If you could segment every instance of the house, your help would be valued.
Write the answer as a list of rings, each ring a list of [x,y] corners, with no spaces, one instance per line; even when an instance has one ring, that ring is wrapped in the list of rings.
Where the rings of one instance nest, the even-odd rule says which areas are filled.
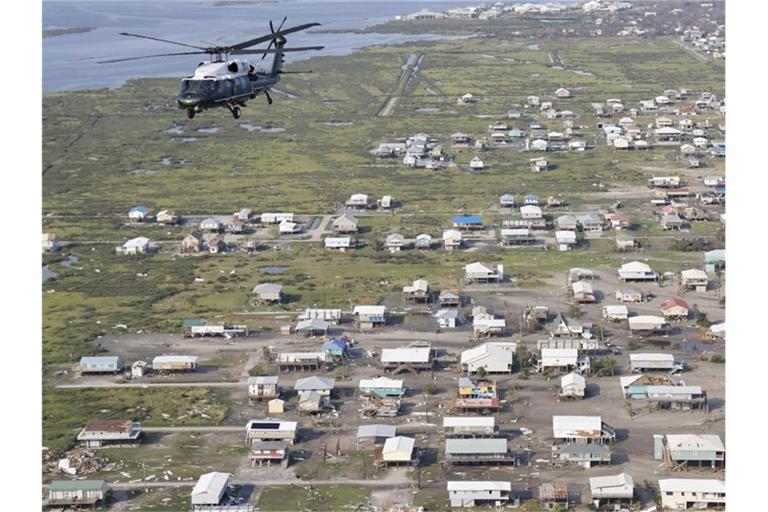
[[[661,353],[635,353],[629,355],[630,365],[630,370],[633,372],[660,371],[671,372],[680,368],[680,363],[676,362],[673,354]]]
[[[467,464],[488,463],[492,464],[511,463],[515,463],[515,458],[513,453],[509,451],[506,438],[447,438],[445,441],[445,454],[444,459],[447,464]]]
[[[297,321],[294,330],[297,333],[309,336],[322,336],[327,334],[329,327],[329,323],[323,319],[317,318],[311,318]]]
[[[571,372],[561,377],[560,384],[560,397],[567,398],[574,398],[581,399],[585,397],[586,379],[582,376],[574,372]]]
[[[658,141],[672,142],[676,142],[680,140],[683,135],[682,131],[673,127],[665,127],[661,128],[657,128],[654,132]]]
[[[125,447],[138,446],[142,433],[141,427],[132,421],[126,420],[92,420],[87,422],[83,429],[78,434],[77,439],[82,446],[89,448],[97,448],[115,446]]]
[[[706,292],[709,280],[707,274],[703,270],[695,269],[689,269],[681,271],[681,279],[680,283],[682,288],[685,290],[693,289],[697,292]]]
[[[384,246],[391,253],[399,252],[405,246],[406,242],[404,236],[398,233],[394,233],[389,235],[385,239]]]
[[[460,231],[453,229],[444,230],[442,235],[443,245],[446,250],[452,250],[461,248],[462,242],[462,234]]]
[[[644,301],[644,297],[643,293],[637,290],[633,289],[627,289],[622,291],[617,289],[615,296],[617,301],[624,303],[640,303]]]
[[[466,93],[460,97],[457,102],[459,104],[469,104],[474,103],[477,101],[471,93]]]
[[[577,348],[541,348],[541,357],[539,361],[539,366],[543,372],[551,369],[568,371],[580,368],[581,365],[579,359]]]
[[[219,505],[223,503],[224,497],[228,490],[230,475],[229,473],[213,472],[209,472],[200,476],[193,488],[191,494],[191,502],[193,511],[203,510],[207,507],[211,507]]]
[[[495,419],[493,416],[485,417],[445,416],[443,419],[443,427],[446,437],[485,437],[494,436],[496,433]]]
[[[361,194],[352,194],[349,198],[345,203],[346,208],[361,209],[368,209],[369,207],[368,194]]]
[[[625,282],[638,281],[656,281],[658,278],[658,274],[652,270],[650,266],[644,263],[638,261],[634,261],[622,265],[618,270],[619,279]]]
[[[407,303],[411,302],[415,303],[420,302],[424,303],[428,301],[430,294],[429,283],[424,279],[416,279],[411,286],[403,286],[403,291],[404,301]]]
[[[485,343],[476,347],[463,351],[461,355],[461,362],[462,370],[471,373],[479,372],[481,368],[487,373],[511,373],[513,368],[514,356],[513,352],[493,343]]]
[[[469,508],[477,506],[492,505],[499,507],[504,503],[510,500],[511,496],[511,482],[507,481],[489,481],[447,481],[446,485],[449,497],[451,507]]]
[[[607,504],[627,502],[631,502],[634,497],[634,481],[631,475],[627,473],[620,473],[622,474],[596,477],[590,477],[589,480],[590,493],[593,505],[598,508]]]
[[[482,379],[472,380],[467,377],[460,377],[458,381],[458,397],[470,399],[479,398],[497,398],[497,390],[495,382],[493,381]]]
[[[341,252],[345,252],[352,247],[351,241],[351,237],[326,237],[324,240],[324,246],[326,250],[333,250]]]
[[[510,194],[505,194],[501,196],[499,200],[499,204],[501,207],[510,208],[515,206],[515,202],[514,195]]]
[[[149,248],[149,238],[142,236],[128,240],[120,247],[116,248],[116,252],[119,254],[133,255],[138,254],[144,254],[148,252]]]
[[[198,361],[198,356],[178,355],[163,355],[154,357],[151,364],[154,372],[177,372],[192,371],[197,367]]]
[[[104,506],[109,490],[106,481],[102,480],[52,480],[48,487],[48,497],[44,505],[48,507],[67,508],[91,507]]]
[[[533,239],[530,228],[516,228],[508,229],[503,227],[500,231],[501,245],[508,246],[532,243],[534,239]]]
[[[551,446],[551,458],[553,466],[557,467],[564,466],[579,466],[587,469],[591,467],[595,464],[605,463],[610,464],[611,460],[611,450],[606,444],[587,444],[575,442],[568,442]]]
[[[706,508],[724,508],[726,504],[725,481],[715,479],[659,479],[659,485],[662,508],[673,510],[684,510],[693,509],[698,510]]]
[[[246,425],[246,432],[245,441],[248,446],[255,442],[270,441],[285,441],[292,445],[296,438],[298,423],[294,421],[287,421],[271,420],[267,419],[263,420],[251,419]]]
[[[302,225],[295,222],[287,221],[282,221],[278,227],[278,235],[290,235],[294,234],[301,233],[302,229]]]
[[[392,195],[385,195],[377,200],[377,206],[379,209],[383,209],[387,210],[393,208],[395,205]]]
[[[381,364],[383,369],[396,374],[407,371],[411,373],[418,373],[423,370],[430,370],[433,365],[433,357],[431,346],[410,346],[412,347],[390,348],[381,349]]]
[[[254,377],[249,377],[247,382],[248,388],[248,395],[250,400],[254,400],[273,399],[279,396],[278,376],[258,376]]]
[[[372,329],[376,327],[384,326],[386,322],[385,316],[386,310],[386,306],[380,305],[359,305],[354,307],[353,312],[356,318],[356,324],[359,329]]]
[[[688,316],[688,303],[682,299],[678,298],[671,298],[664,301],[660,306],[661,311],[664,319],[669,321],[676,320],[687,320]]]
[[[217,234],[205,234],[204,237],[204,245],[207,246],[209,253],[216,254],[225,250],[226,249],[226,245],[221,237]]]
[[[471,138],[466,134],[461,132],[457,132],[451,135],[451,143],[454,145],[467,145],[471,144]]]
[[[567,250],[571,247],[575,246],[578,242],[576,232],[569,230],[557,230],[555,233],[555,239],[556,243],[561,250]]]
[[[520,214],[523,219],[542,219],[543,215],[542,211],[540,207],[532,204],[526,204],[520,208]]]
[[[621,251],[628,251],[633,249],[636,245],[636,241],[633,237],[626,235],[616,235],[616,248]]]
[[[402,380],[390,379],[386,377],[378,377],[373,379],[361,379],[358,387],[361,394],[383,398],[400,398],[405,394],[404,381]]]
[[[499,336],[503,335],[506,324],[506,320],[503,318],[497,318],[493,315],[488,313],[482,306],[473,307],[472,317],[473,315],[473,333],[476,338]]]
[[[365,424],[358,427],[356,435],[356,444],[359,449],[360,441],[372,440],[374,445],[383,445],[385,440],[396,436],[396,426],[392,425],[378,424]]]
[[[432,315],[436,320],[439,328],[455,328],[463,323],[463,317],[457,309],[450,308],[452,309],[441,309]]]
[[[616,230],[627,229],[629,228],[629,221],[627,217],[622,214],[618,213],[612,213],[605,216],[606,221],[610,227]]]
[[[140,205],[129,210],[128,215],[130,222],[143,222],[146,220],[149,210],[146,206]]]
[[[339,234],[345,234],[356,233],[358,230],[358,221],[355,217],[348,213],[345,213],[335,219],[332,223],[332,229],[334,233]]]
[[[286,441],[264,441],[262,442],[255,442],[251,444],[250,455],[251,463],[253,468],[258,463],[260,467],[265,463],[268,468],[274,463],[279,464],[284,468],[288,467],[290,456],[290,451]]]
[[[459,295],[453,291],[448,290],[444,290],[439,294],[438,298],[439,308],[455,307],[459,307],[461,304],[461,299]]]
[[[548,510],[568,510],[570,503],[570,496],[568,488],[566,484],[543,483],[539,485],[538,492],[538,502],[542,504]],[[587,3],[599,4],[595,1]]]
[[[583,337],[589,332],[589,328],[577,319],[567,317],[559,313],[548,326],[548,330],[551,336],[557,337],[565,336],[572,337],[576,336]]]
[[[83,356],[80,360],[78,368],[82,375],[88,374],[111,373],[116,373],[121,371],[124,367],[121,357],[117,356]]]
[[[577,228],[578,222],[575,216],[566,214],[556,218],[555,223],[556,227],[560,230],[575,231]]]
[[[349,345],[346,340],[337,338],[332,338],[327,340],[321,345],[321,349],[326,353],[328,360],[336,361],[346,359],[349,354]],[[319,319],[313,319],[316,321],[323,321]]]
[[[721,249],[719,250],[713,250],[705,252],[704,256],[705,262],[705,272],[717,272],[725,270],[725,250]]]
[[[540,104],[540,100],[539,96],[533,95],[527,97],[526,104],[529,106],[539,106]]]
[[[661,216],[660,223],[661,227],[665,230],[678,230],[682,229],[683,221],[678,214],[666,214]]]
[[[538,158],[533,158],[529,159],[529,164],[531,172],[542,172],[548,170],[548,162],[545,158],[541,157],[536,157]]]
[[[593,214],[586,214],[580,215],[576,218],[583,232],[599,232],[603,230],[603,223],[597,215]]]
[[[554,94],[556,97],[561,99],[568,98],[571,96],[570,91],[565,88],[561,87],[556,90],[555,90]]]
[[[221,336],[228,339],[239,336],[247,336],[249,332],[247,325],[240,325],[224,323],[207,323],[199,319],[185,319],[182,323],[182,329],[184,337],[188,338],[212,336]]]
[[[455,216],[452,220],[453,228],[461,230],[473,230],[482,229],[483,225],[481,216]]]
[[[59,249],[59,245],[57,237],[54,233],[42,233],[42,252],[55,252]]]
[[[629,316],[629,311],[627,307],[623,305],[607,305],[602,307],[602,317],[607,320],[615,322],[619,322],[627,320]]]
[[[666,434],[666,435],[653,435],[654,447],[654,459],[665,463],[669,469],[674,471],[681,470],[688,470],[690,465],[696,469],[704,467],[711,469],[723,469],[725,464],[725,448],[720,436],[708,434]]]
[[[571,284],[572,300],[575,303],[595,303],[596,301],[595,295],[593,290],[591,284],[585,281],[577,281]]]
[[[667,321],[662,317],[651,315],[640,315],[628,318],[630,333],[634,335],[637,334],[651,334],[664,331],[667,327]]]
[[[199,252],[203,249],[204,243],[202,233],[198,232],[192,232],[183,239],[181,247],[181,251],[185,253],[194,253]]]
[[[324,366],[327,358],[326,353],[322,352],[288,352],[278,353],[276,359],[280,371],[317,371]]]
[[[211,233],[220,232],[222,228],[222,224],[218,220],[211,217],[209,217],[201,221],[199,226],[201,231]]]
[[[552,418],[554,444],[576,443],[589,444],[603,444],[615,442],[615,433],[614,429],[601,420],[601,416],[556,416]]]
[[[381,459],[385,464],[398,464],[403,463],[410,464],[412,460],[415,444],[415,439],[403,436],[397,436],[386,439],[381,452]]]
[[[255,296],[257,301],[264,303],[278,303],[282,301],[283,297],[282,291],[283,287],[282,285],[273,283],[261,283],[253,287],[251,294]]]
[[[275,224],[279,224],[286,221],[289,222],[294,222],[294,214],[285,212],[265,212],[260,215],[260,223],[265,224],[271,225]]]
[[[638,384],[640,379],[633,380],[632,376],[619,378],[626,398],[632,400],[644,400],[657,409],[678,410],[685,410],[700,409],[708,411],[709,407],[707,396],[700,386],[690,386],[675,383],[662,385],[645,384]]]
[[[470,168],[473,170],[482,170],[485,168],[484,163],[480,157],[476,155],[471,159],[470,164]]]
[[[503,281],[504,277],[504,267],[500,264],[494,269],[479,262],[475,262],[464,266],[464,281],[467,283],[487,283],[494,282],[498,283]]]
[[[417,234],[415,245],[416,249],[427,250],[431,248],[432,243],[432,239],[431,235],[427,234]]]

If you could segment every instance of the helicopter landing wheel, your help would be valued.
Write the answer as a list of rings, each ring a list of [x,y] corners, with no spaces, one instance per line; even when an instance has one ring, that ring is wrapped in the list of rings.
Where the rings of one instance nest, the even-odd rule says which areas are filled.
[[[188,119],[193,119],[195,116],[195,110],[191,108],[187,109],[187,115]]]
[[[241,112],[242,114],[240,107],[236,106],[232,108],[232,114],[235,119],[239,119],[241,116]]]

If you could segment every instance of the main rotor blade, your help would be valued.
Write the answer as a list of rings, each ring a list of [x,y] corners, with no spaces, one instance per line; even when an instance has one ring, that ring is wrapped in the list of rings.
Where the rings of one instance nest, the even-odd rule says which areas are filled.
[[[278,32],[281,31],[282,28],[284,24],[287,20],[287,16],[285,16],[278,28]]]
[[[201,50],[205,50],[206,48],[179,42],[145,35],[129,33],[125,32],[121,32],[120,35],[152,40],[182,46]]]
[[[240,55],[257,54],[268,53],[272,54],[280,52],[295,52],[304,51],[321,50],[325,48],[324,46],[313,46],[311,47],[300,47],[288,48],[276,49],[278,48],[255,50],[234,50],[229,53],[232,55]]]
[[[315,26],[319,26],[321,23],[309,23],[290,28],[259,37],[230,46],[230,50],[241,50],[255,45],[264,42],[295,32],[307,29]]]
[[[159,54],[151,55],[135,57],[114,59],[103,61],[97,61],[98,64],[112,63],[144,59],[162,57],[169,56],[192,55],[202,54],[206,54],[209,52],[201,51],[195,52],[182,52]]]

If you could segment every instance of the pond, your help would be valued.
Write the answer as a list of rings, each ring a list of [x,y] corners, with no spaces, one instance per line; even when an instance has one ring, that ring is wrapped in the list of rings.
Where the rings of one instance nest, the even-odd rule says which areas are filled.
[[[338,127],[350,126],[354,124],[352,121],[350,121],[330,120],[332,121],[326,121],[321,124],[323,124],[327,126]]]
[[[259,268],[259,272],[263,274],[272,275],[282,274],[287,271],[287,267],[273,266],[263,267]]]
[[[73,265],[77,264],[79,261],[78,257],[73,255],[70,255],[64,260],[59,263],[64,267],[69,268],[73,267]]]
[[[172,135],[182,135],[184,131],[181,127],[177,126],[174,126],[170,128],[165,130],[164,129],[164,133]]]
[[[209,127],[207,128],[200,128],[196,130],[197,132],[210,134],[214,134],[218,133],[219,129],[218,127]]]
[[[44,283],[51,279],[54,279],[58,277],[58,273],[55,272],[51,270],[50,269],[46,264],[42,269],[42,282]]]
[[[264,127],[247,123],[238,125],[249,132],[257,131],[261,133],[278,133],[286,131],[286,129],[281,127],[274,126],[268,125]]]
[[[422,113],[432,113],[439,112],[440,109],[436,107],[422,107],[424,108],[419,108],[415,109],[415,112]]]

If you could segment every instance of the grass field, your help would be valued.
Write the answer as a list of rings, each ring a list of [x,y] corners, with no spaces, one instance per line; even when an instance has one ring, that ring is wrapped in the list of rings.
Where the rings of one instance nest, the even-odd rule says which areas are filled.
[[[259,510],[266,512],[285,512],[301,510],[308,511],[349,510],[364,510],[368,502],[368,490],[360,487],[347,485],[338,485],[340,486],[307,488],[294,486],[286,487],[268,487],[264,489],[258,503]]]

